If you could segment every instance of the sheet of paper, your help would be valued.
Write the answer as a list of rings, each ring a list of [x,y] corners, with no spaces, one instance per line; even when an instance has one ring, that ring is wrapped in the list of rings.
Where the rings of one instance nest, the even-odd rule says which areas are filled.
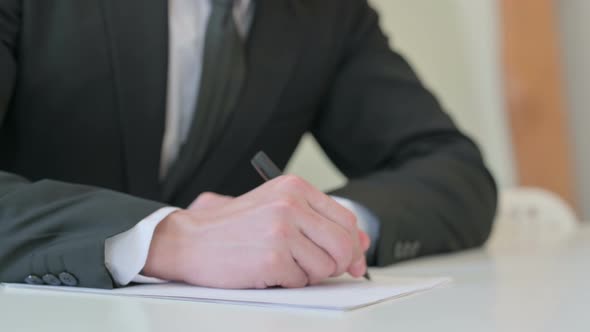
[[[287,289],[277,288],[261,290],[225,290],[197,287],[175,283],[133,286],[112,290],[106,290],[70,287],[34,286],[23,284],[3,284],[7,291],[27,289],[38,291],[49,291],[87,293],[116,296],[129,296],[206,302],[216,302],[271,306],[295,307],[315,309],[334,310],[351,310],[429,290],[450,282],[450,278],[398,278],[374,275],[372,281],[367,281],[363,279],[341,278],[329,280],[319,285],[298,289]]]

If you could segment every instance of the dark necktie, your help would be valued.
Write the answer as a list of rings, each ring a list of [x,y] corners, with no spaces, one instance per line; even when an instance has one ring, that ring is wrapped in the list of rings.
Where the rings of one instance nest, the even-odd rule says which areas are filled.
[[[207,154],[223,132],[238,99],[246,76],[246,70],[244,44],[238,30],[233,16],[234,0],[211,0],[212,10],[207,29],[203,57],[203,65],[198,100],[189,135],[180,152],[179,158],[169,174],[174,186],[184,179],[178,178],[181,174],[185,175],[198,167],[201,162],[207,158]]]

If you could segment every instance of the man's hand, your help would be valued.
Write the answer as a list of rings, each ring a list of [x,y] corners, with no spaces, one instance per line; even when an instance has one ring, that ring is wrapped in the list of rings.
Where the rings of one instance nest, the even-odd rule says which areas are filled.
[[[356,277],[360,277],[367,271],[364,253],[369,246],[369,237],[357,228],[355,216],[328,196],[318,191],[305,181],[293,176],[282,176],[248,193],[236,198],[207,193],[202,195],[186,210],[174,212],[158,226],[153,238],[147,262],[143,271],[144,275],[209,287],[232,288],[303,287],[347,272]]]

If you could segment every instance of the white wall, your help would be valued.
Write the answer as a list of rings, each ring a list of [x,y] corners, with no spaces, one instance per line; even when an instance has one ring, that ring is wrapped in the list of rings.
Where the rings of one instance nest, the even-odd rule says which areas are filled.
[[[393,47],[408,58],[424,81],[439,97],[445,107],[452,115],[460,126],[480,143],[489,164],[502,186],[511,186],[514,182],[513,164],[507,127],[505,122],[503,109],[504,105],[500,73],[499,50],[497,36],[498,24],[495,0],[371,0],[381,14],[382,25],[389,36]],[[317,151],[317,147],[309,136],[304,141],[289,168],[290,172],[303,176],[322,189],[329,189],[342,184],[345,180],[331,165],[324,163],[325,157]]]
[[[590,150],[588,142],[590,135],[590,39],[588,35],[590,31],[590,1],[584,0],[565,0],[556,2],[559,9],[562,34],[561,36],[565,59],[567,93],[570,113],[570,125],[575,148],[575,159],[578,183],[580,204],[584,219],[590,221]]]

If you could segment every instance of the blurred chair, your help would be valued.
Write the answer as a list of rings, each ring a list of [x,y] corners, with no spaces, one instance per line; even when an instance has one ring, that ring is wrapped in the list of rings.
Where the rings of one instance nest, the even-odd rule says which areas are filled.
[[[500,195],[498,213],[490,239],[486,245],[488,250],[493,252],[512,251],[528,251],[550,246],[566,241],[575,231],[579,224],[578,220],[572,208],[558,196],[548,191],[537,188],[515,188],[502,191]]]

